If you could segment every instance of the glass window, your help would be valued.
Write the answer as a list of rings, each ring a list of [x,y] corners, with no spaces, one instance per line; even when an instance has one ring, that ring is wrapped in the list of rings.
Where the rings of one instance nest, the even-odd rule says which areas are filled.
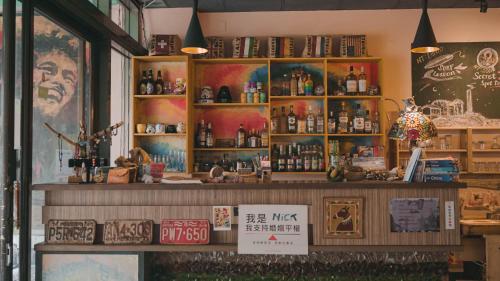
[[[139,12],[138,8],[133,5],[131,5],[130,14],[130,31],[129,33],[131,37],[137,41],[139,41]]]
[[[93,1],[98,1],[97,6],[105,15],[110,16],[110,0],[95,0]]]

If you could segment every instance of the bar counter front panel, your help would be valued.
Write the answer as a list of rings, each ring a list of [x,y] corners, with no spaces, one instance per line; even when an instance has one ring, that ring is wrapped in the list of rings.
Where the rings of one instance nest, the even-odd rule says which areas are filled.
[[[446,184],[428,184],[388,182],[331,183],[323,182],[274,182],[266,184],[169,184],[83,185],[57,185],[34,185],[33,190],[46,191],[45,204],[42,210],[42,221],[45,225],[49,219],[94,219],[101,228],[105,220],[122,219],[152,219],[156,226],[164,219],[208,219],[212,224],[212,206],[232,206],[236,207],[240,204],[286,204],[309,205],[309,241],[315,246],[454,246],[460,246],[459,202],[458,190],[466,185],[460,183]],[[391,232],[389,207],[391,199],[397,198],[439,198],[440,232]],[[324,201],[326,197],[345,198],[363,198],[362,238],[343,239],[335,238],[324,238]],[[232,231],[212,232],[210,244],[224,246],[237,244],[237,217],[233,216]],[[445,201],[454,201],[454,212],[455,229],[445,229]],[[96,238],[98,245],[103,238]]]

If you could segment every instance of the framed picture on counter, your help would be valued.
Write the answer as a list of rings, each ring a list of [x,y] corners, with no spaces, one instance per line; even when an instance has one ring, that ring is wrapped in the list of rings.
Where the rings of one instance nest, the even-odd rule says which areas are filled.
[[[363,238],[363,198],[326,197],[324,200],[324,238]]]
[[[439,198],[395,198],[390,201],[390,210],[391,232],[440,232],[440,221]]]

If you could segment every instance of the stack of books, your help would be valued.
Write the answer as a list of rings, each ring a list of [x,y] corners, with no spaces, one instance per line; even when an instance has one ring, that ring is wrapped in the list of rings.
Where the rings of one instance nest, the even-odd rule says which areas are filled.
[[[415,173],[414,179],[413,180],[417,182],[436,183],[450,182],[454,182],[458,181],[459,177],[459,173],[458,160],[454,158],[449,157],[447,158],[439,158],[423,159],[419,160]]]

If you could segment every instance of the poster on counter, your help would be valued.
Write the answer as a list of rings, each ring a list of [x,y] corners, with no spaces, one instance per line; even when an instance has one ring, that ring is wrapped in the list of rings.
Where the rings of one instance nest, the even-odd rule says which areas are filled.
[[[395,198],[390,201],[390,210],[391,232],[440,232],[440,221],[439,198]]]
[[[230,231],[231,229],[232,217],[232,207],[230,206],[213,206],[213,230],[216,231]]]
[[[238,254],[267,254],[290,255],[308,255],[308,209],[307,205],[239,205],[238,228]]]

